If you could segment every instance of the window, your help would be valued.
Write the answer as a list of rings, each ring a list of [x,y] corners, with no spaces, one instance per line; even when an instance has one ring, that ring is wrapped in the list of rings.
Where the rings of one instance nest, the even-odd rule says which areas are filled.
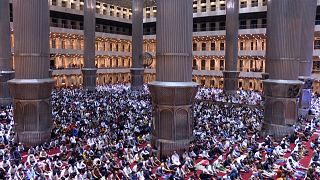
[[[241,1],[240,4],[240,8],[246,8],[247,6],[247,0],[243,1]]]
[[[251,7],[257,7],[258,5],[258,0],[252,0],[251,3]]]
[[[223,46],[225,45],[224,42],[221,42],[220,45],[220,51],[224,51],[225,47]]]
[[[155,5],[153,8],[153,13],[154,15],[152,16],[156,17],[157,13],[157,7]]]
[[[202,43],[202,51],[206,51],[206,43]]]
[[[210,80],[210,86],[213,87],[214,87],[215,83],[215,81],[214,80]]]
[[[197,44],[195,43],[193,43],[193,51],[197,51]]]
[[[239,71],[243,71],[243,60],[241,58],[239,61]]]
[[[53,6],[57,6],[57,0],[52,0],[52,4]]]
[[[83,22],[80,22],[79,26],[80,24],[80,30],[83,30]]]
[[[71,21],[71,27],[72,29],[76,29],[77,28],[76,23],[75,21]]]
[[[110,6],[110,16],[114,16],[114,6]]]
[[[55,49],[56,47],[56,39],[52,39],[51,42],[51,48]]]
[[[211,45],[211,51],[215,51],[216,47],[215,46],[215,42],[212,42]]]
[[[224,84],[224,82],[223,81],[219,81],[219,88],[222,88]]]
[[[206,12],[206,6],[201,6],[201,12]]]
[[[262,24],[261,28],[266,28],[267,26],[267,19],[262,19]]]
[[[61,49],[65,49],[66,48],[65,45],[65,40],[62,40],[61,43]]]
[[[197,24],[195,22],[193,25],[193,32],[197,32],[198,30]]]
[[[114,67],[119,67],[119,59],[116,59],[116,66]]]
[[[80,0],[80,10],[83,10],[84,8],[84,0]]]
[[[96,51],[99,51],[99,43],[97,42],[96,41],[95,46]]]
[[[249,84],[249,88],[252,88],[253,87],[253,83],[251,81]]]
[[[267,6],[267,0],[263,0],[262,3],[263,6]]]
[[[193,69],[196,70],[198,69],[197,64],[197,63],[196,59],[193,59]]]
[[[216,5],[211,5],[211,9],[209,10],[213,11],[216,11]]]
[[[242,29],[246,29],[247,28],[246,25],[246,20],[240,20],[240,27],[238,28]]]
[[[210,70],[215,70],[215,60],[211,60],[210,63]]]
[[[194,6],[193,9],[193,13],[197,13],[197,6]]]
[[[62,1],[61,4],[62,7],[67,7],[67,5],[66,1]]]
[[[70,43],[70,49],[74,49],[74,40],[71,40]]]
[[[99,15],[100,11],[100,3],[98,2],[96,2],[96,13],[98,13]]]
[[[58,19],[52,18],[51,21],[51,26],[58,27]]]
[[[68,20],[61,20],[62,28],[68,28],[67,21]]]
[[[206,0],[201,0],[201,3],[206,3]]]
[[[313,61],[313,71],[320,71],[320,61]]]
[[[255,65],[254,61],[255,60],[250,60],[250,70],[254,70],[254,63]]]
[[[225,10],[225,4],[220,4],[220,10]]]
[[[240,50],[244,50],[244,42],[242,40],[240,43]]]
[[[205,69],[206,64],[206,60],[201,60],[201,70],[205,70],[206,68]]]
[[[216,23],[210,23],[209,31],[210,30],[211,31],[215,31],[216,29]]]
[[[251,41],[250,50],[254,50],[254,43],[255,42]]]
[[[201,26],[201,31],[206,31],[206,23],[202,23]]]
[[[242,89],[243,84],[242,81],[239,81],[238,85],[240,89],[241,87]]]
[[[223,71],[224,69],[224,60],[220,60],[220,71]]]
[[[315,40],[314,43],[314,49],[320,49],[320,40]]]
[[[250,27],[251,28],[257,28],[258,21],[256,19],[252,19],[254,20],[251,20]]]
[[[220,22],[219,25],[219,30],[225,30],[225,22]]]
[[[201,85],[204,86],[205,86],[205,79],[201,79]]]

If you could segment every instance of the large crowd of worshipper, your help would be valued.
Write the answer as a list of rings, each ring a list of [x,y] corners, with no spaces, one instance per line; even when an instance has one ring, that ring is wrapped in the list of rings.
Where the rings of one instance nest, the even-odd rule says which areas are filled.
[[[196,96],[196,99],[205,100],[209,100],[213,101],[230,103],[237,104],[256,105],[262,105],[262,99],[261,92],[255,91],[238,90],[235,94],[229,94],[223,93],[223,89],[211,88],[201,87],[198,92]]]
[[[261,108],[224,105],[198,101],[194,106],[194,139],[182,155],[175,152],[170,156],[159,158],[149,143],[150,139],[152,112],[152,106],[149,92],[147,87],[138,92],[132,92],[128,86],[122,84],[114,85],[98,86],[94,93],[81,89],[58,89],[52,92],[52,111],[53,127],[50,141],[34,147],[28,147],[23,144],[14,141],[13,114],[11,106],[1,107],[0,112],[0,179],[64,179],[106,179],[133,180],[156,179],[191,179],[224,179],[228,180],[245,179],[257,180],[262,179],[319,179],[320,173],[320,132],[318,128],[320,124],[317,114],[319,112],[320,98],[313,98],[311,118],[300,118],[298,123],[294,126],[295,133],[277,142],[272,136],[260,137],[259,132],[263,118],[263,112]],[[240,91],[235,95],[225,95],[222,91],[217,89],[201,88],[196,98],[205,100],[222,101],[238,103],[246,103],[257,104],[261,103],[260,93],[248,91]]]

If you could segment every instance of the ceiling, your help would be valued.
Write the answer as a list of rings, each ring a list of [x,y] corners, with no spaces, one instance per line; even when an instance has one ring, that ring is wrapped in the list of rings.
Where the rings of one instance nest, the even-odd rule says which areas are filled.
[[[132,0],[98,0],[96,1],[104,2],[108,4],[112,4],[118,6],[129,8],[131,9],[132,5]],[[156,0],[144,0],[145,4],[145,7],[155,6],[156,4]]]

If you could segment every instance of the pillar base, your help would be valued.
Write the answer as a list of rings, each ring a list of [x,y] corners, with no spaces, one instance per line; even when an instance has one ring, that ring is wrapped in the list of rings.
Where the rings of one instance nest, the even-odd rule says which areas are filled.
[[[143,89],[144,79],[144,68],[131,68],[131,89],[134,91],[139,91]]]
[[[51,93],[54,83],[53,79],[13,79],[8,82],[11,94],[13,98],[13,102],[15,126],[15,141],[23,143],[28,146],[32,146],[37,145],[50,140],[51,128],[52,128],[51,109]]]
[[[304,83],[301,90],[299,98],[299,116],[306,117],[308,114],[309,110],[311,106],[312,94],[312,85],[314,81],[314,78],[310,76],[299,76],[299,80],[303,82],[305,82]]]
[[[7,81],[14,78],[14,71],[1,71],[0,74],[0,105],[10,105],[12,103],[12,99],[10,94],[8,85]]]
[[[17,139],[16,142],[21,142],[26,145],[29,146],[33,146],[41,144],[44,142],[48,142],[51,138],[51,128],[50,131],[45,131],[41,132],[37,131],[31,132],[33,131],[27,132],[21,132],[17,134],[16,134],[15,138]]]
[[[261,133],[260,133],[262,137],[265,137],[269,135],[272,135],[277,141],[282,139],[284,136],[289,135],[294,133],[294,128],[291,126],[287,125],[283,125],[273,124],[263,123],[262,126]]]
[[[175,151],[179,154],[183,154],[188,148],[190,144],[190,142],[194,139],[189,139],[173,141],[166,140],[162,139],[157,139],[155,136],[154,138],[154,142],[153,144],[156,148],[157,146],[158,153],[159,151],[160,156],[170,156]]]
[[[95,68],[82,68],[83,82],[83,88],[88,90],[89,91],[95,91],[96,85],[96,75],[97,69]]]
[[[240,72],[238,71],[223,71],[224,82],[224,86],[223,90],[224,88],[225,93],[230,94],[235,94],[237,92],[238,88],[238,81]]]
[[[262,128],[261,134],[264,136],[269,135],[274,135],[275,139],[280,139],[284,136],[292,133],[291,126],[297,122],[298,116],[297,98],[300,92],[303,82],[296,80],[276,80],[268,79],[263,81],[264,93],[265,101],[264,110],[265,108],[264,115],[264,122]]]
[[[156,81],[149,84],[149,88],[151,93],[153,105],[155,109],[154,113],[153,126],[153,135],[152,144],[156,149],[156,150],[160,151],[160,155],[170,155],[174,151],[181,153],[188,148],[190,141],[193,140],[193,118],[192,105],[196,94],[198,89],[198,84],[191,82],[162,82]]]

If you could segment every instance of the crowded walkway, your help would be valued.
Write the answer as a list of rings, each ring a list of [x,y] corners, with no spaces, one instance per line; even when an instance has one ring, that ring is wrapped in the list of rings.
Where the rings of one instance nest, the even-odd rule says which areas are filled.
[[[141,92],[132,92],[128,86],[121,84],[116,85],[98,86],[93,94],[82,89],[64,89],[54,90],[52,94],[52,118],[54,123],[51,135],[51,141],[35,147],[27,147],[23,144],[14,141],[13,110],[11,106],[0,108],[0,179],[127,179],[232,179],[301,179],[318,179],[320,172],[320,135],[318,114],[320,105],[320,98],[314,98],[312,102],[312,116],[306,119],[299,118],[299,123],[295,125],[295,134],[284,138],[277,143],[271,135],[263,139],[258,135],[263,117],[263,110],[258,107],[240,107],[215,104],[198,101],[194,106],[194,140],[182,155],[175,153],[167,157],[159,157],[150,144],[150,134],[152,130],[152,106],[149,92],[147,86]],[[222,91],[217,89],[201,88],[196,98],[200,100],[209,100],[256,105],[263,103],[260,93],[249,91],[240,91],[235,95],[225,95]]]

